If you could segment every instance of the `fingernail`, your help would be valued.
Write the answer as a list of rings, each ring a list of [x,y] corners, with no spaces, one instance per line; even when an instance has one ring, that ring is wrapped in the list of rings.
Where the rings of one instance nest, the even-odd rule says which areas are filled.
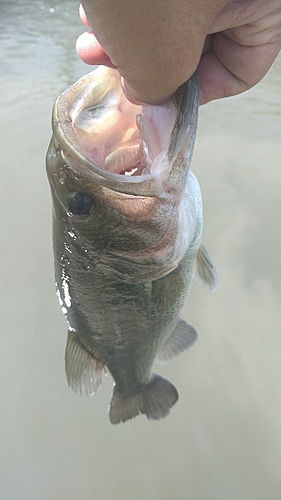
[[[82,5],[81,3],[79,6],[79,15],[81,20],[86,26],[90,27],[90,25],[87,19],[86,14]]]

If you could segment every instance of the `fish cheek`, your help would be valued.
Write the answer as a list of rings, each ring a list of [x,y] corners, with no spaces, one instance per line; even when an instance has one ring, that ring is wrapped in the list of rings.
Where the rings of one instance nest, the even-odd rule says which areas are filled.
[[[148,197],[141,197],[129,195],[123,195],[119,193],[114,193],[113,195],[105,196],[106,201],[107,199],[107,204],[111,206],[113,210],[117,212],[127,220],[131,221],[135,223],[143,222],[151,220],[159,207],[159,200],[155,197],[156,198]]]
[[[114,234],[113,239],[111,236],[111,245],[116,247],[119,250],[140,250],[151,246],[159,241],[165,234],[172,216],[172,209],[170,201],[161,199],[157,197],[145,197],[129,195],[115,192],[107,188],[103,188],[104,200],[105,204],[104,208],[106,215],[104,219],[108,224]],[[119,231],[115,235],[115,229]]]

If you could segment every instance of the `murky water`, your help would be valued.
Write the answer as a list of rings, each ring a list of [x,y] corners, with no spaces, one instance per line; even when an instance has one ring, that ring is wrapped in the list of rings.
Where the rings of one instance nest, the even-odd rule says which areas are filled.
[[[168,417],[160,422],[150,422],[143,416],[119,426],[109,424],[107,409],[111,394],[112,380],[105,380],[103,390],[93,398],[80,397],[68,389],[64,372],[64,352],[66,337],[66,326],[55,296],[51,234],[51,202],[43,158],[50,138],[50,113],[55,96],[90,69],[76,57],[74,48],[77,35],[83,32],[75,1],[0,1],[0,26],[1,192],[1,271],[0,430],[1,438],[0,497],[6,500],[144,500],[277,500],[281,499],[280,462],[280,241],[281,98],[280,93],[281,62],[277,61],[265,79],[254,89],[241,96],[210,104],[201,109],[197,142],[192,168],[200,180],[205,208],[204,242],[216,263],[221,280],[220,289],[214,294],[208,294],[195,283],[183,315],[199,332],[199,340],[191,350],[166,366],[157,366],[157,371],[173,382],[179,390],[180,399]]]

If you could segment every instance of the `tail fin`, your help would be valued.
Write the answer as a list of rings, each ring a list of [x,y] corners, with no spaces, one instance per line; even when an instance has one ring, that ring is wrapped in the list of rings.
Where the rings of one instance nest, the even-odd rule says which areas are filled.
[[[171,407],[175,404],[178,399],[178,393],[175,387],[167,380],[157,375],[153,375],[150,381],[141,392],[133,396],[129,396],[118,392],[115,385],[110,407],[109,414],[111,423],[115,424],[118,423],[123,422],[136,416],[140,413],[146,414],[148,419],[158,420],[168,415]]]

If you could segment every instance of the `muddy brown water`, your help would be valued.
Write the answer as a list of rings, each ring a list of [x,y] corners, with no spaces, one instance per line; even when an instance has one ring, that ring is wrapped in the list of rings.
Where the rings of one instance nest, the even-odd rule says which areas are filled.
[[[199,340],[190,350],[167,365],[156,365],[155,370],[173,382],[179,391],[180,398],[168,417],[160,422],[150,422],[143,416],[117,426],[111,426],[107,413],[112,387],[112,379],[104,380],[103,389],[93,398],[81,397],[68,389],[64,372],[64,353],[66,338],[66,325],[55,296],[51,234],[51,199],[43,161],[50,137],[50,115],[55,96],[89,70],[75,55],[75,39],[83,30],[74,1],[32,1],[6,2],[0,0],[0,36],[1,182],[1,307],[0,392],[0,497],[6,500],[144,500],[279,500],[281,496],[280,465],[280,322],[280,230],[281,106],[280,87],[281,63],[280,58],[259,85],[241,96],[212,103],[200,109],[199,127],[192,167],[201,184],[205,215],[204,243],[216,263],[220,278],[220,289],[211,295],[194,282],[182,316],[198,330]]]

